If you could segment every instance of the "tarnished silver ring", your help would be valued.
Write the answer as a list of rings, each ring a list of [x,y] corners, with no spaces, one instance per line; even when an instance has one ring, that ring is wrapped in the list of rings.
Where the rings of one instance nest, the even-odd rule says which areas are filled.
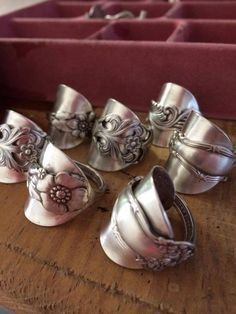
[[[92,128],[95,120],[95,114],[90,103],[84,96],[73,89],[61,83],[58,87],[56,101],[54,107],[53,112],[49,114],[50,126],[50,136],[53,143],[58,147],[62,149],[67,149],[72,148],[78,145],[83,142],[85,138],[90,137]]]
[[[233,145],[229,137],[217,126],[196,112],[192,111],[187,120],[182,131],[176,131],[172,137],[170,143],[170,154],[166,164],[166,168],[175,185],[176,190],[181,193],[192,194],[201,193],[210,189],[215,186],[218,182],[226,180],[229,173],[236,161],[236,155],[233,150]]]
[[[114,262],[125,267],[135,269],[141,269],[143,268],[158,271],[170,266],[174,266],[182,262],[194,254],[195,246],[195,225],[191,214],[186,204],[174,191],[171,180],[166,172],[162,167],[155,166],[144,179],[140,178],[131,181],[123,190],[119,195],[114,205],[111,220],[101,233],[100,238],[101,245],[107,256]],[[174,240],[174,234],[169,219],[165,210],[172,205],[175,207],[183,221],[185,229],[185,239],[181,241]],[[165,189],[170,187],[170,193]]]
[[[29,192],[29,197],[25,207],[25,216],[32,222],[38,225],[45,226],[54,226],[62,224],[72,219],[82,211],[91,205],[99,194],[104,193],[106,188],[106,184],[100,175],[94,170],[88,166],[72,160],[59,149],[55,147],[52,143],[47,143],[42,151],[39,163],[32,165],[29,170],[27,184]],[[95,188],[90,184],[89,179],[91,180]]]
[[[151,129],[143,125],[137,116],[129,109],[119,102],[113,99],[109,99],[101,116],[96,122],[93,129],[92,138],[88,163],[93,167],[100,170],[109,171],[117,171],[139,162],[141,161],[152,139],[152,133]]]
[[[152,100],[148,118],[152,127],[153,131],[153,144],[158,146],[165,147],[169,147],[169,142],[175,130],[181,130],[191,111],[194,110],[199,112],[199,107],[197,102],[195,98],[190,91],[179,85],[172,83],[165,83],[162,88],[157,101]]]
[[[30,165],[38,160],[41,150],[46,140],[47,134],[40,129],[33,121],[18,113],[11,110],[7,112],[3,125],[2,123],[0,126],[0,182],[7,183],[13,183],[25,181],[27,172]]]
[[[111,15],[112,14],[107,14],[106,10],[104,10],[100,4],[96,4],[90,8],[89,12],[85,14],[85,17],[89,19],[99,18],[102,19],[114,20],[126,18],[137,18],[142,19],[146,18],[147,14],[147,11],[143,10],[141,10],[139,14],[137,16],[132,12],[128,10],[123,10],[115,14]]]

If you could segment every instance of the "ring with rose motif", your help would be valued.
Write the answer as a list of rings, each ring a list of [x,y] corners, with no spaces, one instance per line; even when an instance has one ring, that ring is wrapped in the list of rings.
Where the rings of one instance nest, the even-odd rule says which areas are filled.
[[[43,149],[39,162],[31,166],[28,173],[28,178],[27,185],[29,192],[29,197],[25,206],[25,216],[33,223],[43,226],[54,226],[62,224],[72,219],[94,202],[97,196],[105,192],[106,185],[103,179],[95,170],[88,166],[71,159],[59,149],[49,142]]]

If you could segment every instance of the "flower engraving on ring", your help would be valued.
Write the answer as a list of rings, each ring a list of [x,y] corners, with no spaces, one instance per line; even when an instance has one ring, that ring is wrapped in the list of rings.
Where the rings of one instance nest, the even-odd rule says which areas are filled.
[[[81,175],[77,173],[63,172],[59,172],[55,174],[49,174],[45,169],[41,167],[37,164],[34,164],[30,169],[27,183],[29,191],[30,196],[34,199],[38,200],[46,210],[58,214],[63,214],[67,212],[79,211],[83,209],[87,206],[89,199],[89,189],[88,184],[85,178]]]
[[[65,204],[69,202],[72,196],[72,194],[70,190],[64,186],[60,185],[56,185],[49,191],[51,199],[55,202]]]
[[[49,118],[52,125],[53,126],[57,129],[62,132],[71,133],[72,136],[82,138],[82,139],[86,137],[90,136],[95,120],[95,114],[92,110],[91,112],[77,114],[79,113],[58,112],[54,112],[50,114]]]
[[[108,156],[115,160],[121,159],[125,163],[132,163],[137,162],[142,159],[145,151],[145,146],[151,142],[152,136],[152,132],[150,129],[146,128],[137,120],[131,120],[127,119],[123,120],[118,115],[114,114],[110,114],[105,117],[98,120],[93,137],[97,147],[101,154]]]
[[[16,128],[7,124],[0,125],[0,166],[5,167],[16,170],[18,172],[22,172],[27,171],[30,164],[37,161],[38,158],[45,141],[46,135],[44,132],[29,128],[28,127]]]
[[[158,240],[153,240],[160,251],[161,257],[155,258],[157,257],[143,257],[137,254],[136,261],[139,262],[144,268],[149,269],[156,271],[160,271],[167,267],[171,267],[181,263],[189,258],[193,255],[195,250],[194,245],[186,242],[177,243],[172,240],[167,240],[159,236]]]

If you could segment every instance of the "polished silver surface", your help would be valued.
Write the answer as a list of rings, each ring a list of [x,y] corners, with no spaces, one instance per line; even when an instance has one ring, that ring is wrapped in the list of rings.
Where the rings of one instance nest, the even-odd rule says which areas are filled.
[[[187,118],[192,110],[199,111],[199,107],[197,102],[194,96],[188,90],[183,87],[173,83],[165,83],[162,88],[157,101],[152,100],[150,112],[148,118],[152,126],[153,130],[153,144],[158,146],[165,147],[169,147],[170,138],[172,137],[174,130],[181,130]]]
[[[90,8],[89,12],[85,14],[85,17],[91,19],[98,18],[103,19],[114,20],[127,18],[130,19],[135,18],[142,19],[146,18],[147,14],[147,11],[143,10],[139,11],[141,12],[136,16],[135,14],[128,10],[124,10],[113,15],[109,14],[107,14],[105,10],[98,4],[96,4]]]
[[[175,188],[179,193],[194,194],[201,193],[212,188],[221,181],[225,181],[236,160],[236,156],[233,150],[233,145],[229,137],[217,126],[196,112],[192,111],[187,120],[182,131],[176,131],[172,137],[170,143],[170,154],[166,164],[166,168],[174,183]]]
[[[2,124],[0,126],[0,182],[7,183],[15,183],[25,181],[27,172],[29,167],[32,163],[37,161],[46,139],[46,133],[41,130],[34,122],[22,115],[14,111],[8,110]]]
[[[140,178],[131,181],[123,190],[119,195],[114,205],[111,220],[102,231],[100,237],[101,245],[107,256],[114,262],[125,267],[135,269],[148,269],[158,271],[170,266],[174,266],[182,262],[193,255],[195,247],[195,225],[191,214],[186,204],[174,191],[172,182],[168,175],[162,167],[155,166],[144,179]],[[182,242],[174,240],[174,233],[163,204],[168,208],[173,205],[182,219],[185,230],[185,238]]]
[[[139,162],[142,160],[148,146],[151,142],[152,138],[152,130],[142,124],[137,116],[129,109],[119,102],[113,99],[109,99],[101,116],[94,125],[88,163],[93,167],[100,170],[109,171],[117,171]]]
[[[54,226],[62,224],[72,219],[82,211],[91,205],[95,201],[95,197],[105,192],[106,186],[101,176],[94,170],[88,166],[72,160],[59,149],[55,147],[52,143],[47,143],[42,152],[39,162],[32,165],[29,170],[27,184],[29,192],[29,197],[25,206],[25,216],[32,222],[38,225],[45,226]],[[96,187],[94,189],[91,183]]]
[[[58,147],[62,149],[67,149],[72,148],[78,145],[84,141],[84,139],[91,136],[91,132],[95,119],[95,114],[90,103],[84,96],[73,89],[63,84],[58,86],[57,96],[53,111],[49,116],[50,124],[50,136],[53,143]]]

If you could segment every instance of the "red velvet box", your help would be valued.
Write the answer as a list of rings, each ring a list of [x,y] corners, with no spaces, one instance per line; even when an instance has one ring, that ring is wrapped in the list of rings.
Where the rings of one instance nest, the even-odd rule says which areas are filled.
[[[68,1],[52,0],[13,13],[0,18],[0,96],[20,99],[50,101],[54,100],[58,83],[64,83],[81,92],[96,106],[103,106],[108,98],[115,98],[134,110],[148,111],[151,99],[156,99],[164,82],[174,82],[187,88],[195,95],[205,116],[226,119],[236,119],[236,1],[184,1],[173,3],[147,0],[139,1]],[[135,19],[110,20],[94,19],[86,19],[85,14],[95,4],[100,4],[107,14],[115,14],[123,10],[132,11],[136,16],[142,10],[147,11],[147,18],[143,20]]]

